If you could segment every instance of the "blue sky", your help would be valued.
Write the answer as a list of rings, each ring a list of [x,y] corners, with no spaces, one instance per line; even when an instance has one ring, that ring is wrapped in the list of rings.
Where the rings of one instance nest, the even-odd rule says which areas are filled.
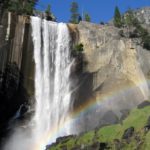
[[[114,9],[115,6],[118,5],[120,9],[121,12],[125,12],[128,8],[138,8],[146,6],[150,6],[150,0],[39,0],[39,4],[38,4],[37,8],[41,10],[44,10],[47,6],[49,4],[51,5],[51,9],[53,13],[57,18],[57,21],[60,22],[68,22],[68,21],[70,17],[70,5],[72,1],[74,1],[78,2],[80,9],[80,14],[82,14],[82,12],[88,12],[90,15],[92,19],[92,22],[100,23],[98,22],[102,21],[106,22],[108,21],[113,17]]]

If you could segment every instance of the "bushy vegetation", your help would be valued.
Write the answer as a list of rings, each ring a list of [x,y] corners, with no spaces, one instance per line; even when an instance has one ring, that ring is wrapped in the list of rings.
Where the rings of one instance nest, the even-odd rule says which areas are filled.
[[[139,24],[139,20],[138,22],[137,18],[134,17],[133,11],[129,8],[128,10],[122,18],[122,21],[123,25],[127,26],[128,27],[137,26]]]
[[[12,12],[19,14],[23,14],[32,15],[33,13],[34,8],[38,0],[6,0],[4,3],[4,9],[7,9]]]
[[[85,13],[84,16],[84,20],[88,22],[91,22],[91,18],[89,14],[87,13]]]
[[[45,9],[46,19],[52,21],[56,21],[56,18],[51,11],[51,5],[49,3],[46,10]]]
[[[79,9],[78,3],[77,2],[73,2],[72,1],[70,10],[71,14],[71,17],[70,22],[74,24],[80,23],[79,22],[79,16],[80,16],[78,11]]]
[[[82,53],[84,51],[84,47],[82,43],[78,43],[80,44],[76,44],[73,48],[72,52],[73,56],[75,56]]]
[[[140,37],[141,37],[143,46],[145,49],[150,50],[150,35],[146,29],[144,28],[139,24],[137,24],[136,27],[136,31]]]
[[[122,19],[120,11],[118,7],[116,5],[114,15],[114,24],[115,26],[120,28],[121,26],[122,28]]]
[[[150,131],[145,131],[145,127],[147,123],[147,121],[150,115],[150,106],[146,106],[145,108],[141,109],[134,109],[134,110],[130,112],[129,116],[120,124],[112,125],[104,127],[101,128],[96,130],[90,131],[86,133],[79,136],[69,138],[66,142],[61,142],[51,147],[49,150],[61,150],[63,146],[67,148],[67,150],[70,150],[78,146],[84,145],[89,146],[96,142],[107,143],[109,148],[112,149],[118,149],[116,148],[120,146],[120,149],[126,150],[130,150],[135,149],[138,147],[141,150],[149,150],[150,148],[149,139],[150,141]],[[128,139],[124,139],[122,138],[124,133],[126,129],[131,128],[129,127],[134,127],[134,134]]]

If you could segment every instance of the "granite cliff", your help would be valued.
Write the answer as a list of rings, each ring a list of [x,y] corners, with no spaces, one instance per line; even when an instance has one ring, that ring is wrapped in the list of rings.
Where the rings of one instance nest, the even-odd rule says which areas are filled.
[[[149,62],[150,53],[148,50],[144,49],[140,43],[140,38],[130,38],[128,35],[127,28],[125,27],[119,29],[113,26],[111,23],[106,25],[97,25],[92,23],[84,22],[80,22],[78,26],[69,25],[72,30],[78,35],[78,43],[82,43],[84,46],[83,58],[82,69],[78,76],[78,84],[80,87],[74,103],[75,108],[81,107],[85,107],[85,103],[92,101],[88,107],[89,111],[82,116],[80,120],[81,127],[81,131],[91,129],[97,126],[102,126],[108,124],[112,124],[117,122],[123,118],[127,111],[133,108],[143,101],[149,99],[149,86],[150,60]],[[143,26],[148,30],[150,29],[149,24],[149,20],[150,8],[143,8],[145,9],[140,9],[134,12],[137,17]],[[120,29],[127,35],[124,36],[120,35]]]
[[[89,111],[82,116],[80,120],[80,126],[77,127],[79,132],[95,128],[97,126],[104,126],[102,125],[117,123],[126,113],[129,110],[136,106],[143,101],[149,99],[149,89],[150,67],[150,52],[142,47],[139,43],[140,39],[136,38],[122,37],[119,29],[110,24],[105,25],[101,25],[85,22],[81,22],[77,25],[68,24],[72,38],[72,47],[78,43],[83,43],[84,49],[82,56],[75,56],[76,64],[73,69],[73,73],[72,77],[74,83],[77,88],[74,94],[75,99],[73,99],[74,107],[74,111],[92,101],[95,107],[89,107]],[[1,103],[0,107],[1,113],[0,120],[2,123],[1,128],[2,130],[8,121],[15,113],[19,108],[21,104],[27,103],[31,105],[34,101],[34,72],[33,49],[33,44],[31,36],[30,16],[20,16],[10,13],[4,12],[0,20],[0,73]],[[138,17],[147,30],[150,30],[149,24],[150,8],[146,8],[136,11]],[[4,113],[8,117],[3,117]],[[122,30],[126,31],[126,27]]]

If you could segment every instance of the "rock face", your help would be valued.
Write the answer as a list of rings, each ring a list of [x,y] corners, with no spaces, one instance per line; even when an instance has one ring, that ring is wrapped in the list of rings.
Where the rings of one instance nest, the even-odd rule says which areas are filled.
[[[29,98],[33,97],[34,91],[34,71],[33,52],[31,34],[31,28],[29,22],[29,17],[25,16],[19,16],[7,12],[3,12],[3,14],[1,18],[0,19],[0,123],[0,135],[3,134],[5,126],[6,126],[9,119],[16,113],[19,108],[21,104],[29,102]]]
[[[33,53],[33,45],[31,35],[31,28],[29,22],[29,17],[25,16],[17,16],[14,14],[8,13],[4,13],[2,19],[1,17],[0,34],[1,41],[0,46],[0,71],[2,75],[5,71],[5,69],[8,64],[15,64],[18,69],[21,73],[25,79],[24,80],[24,86],[28,91],[31,94],[35,93],[34,92],[34,90],[33,85],[30,87],[33,83],[34,74],[34,70]],[[33,82],[32,83],[28,83],[31,82]]]
[[[144,7],[146,8],[143,8],[135,10],[135,14],[140,22],[145,24],[150,25],[150,8],[148,7]]]
[[[80,90],[80,95],[75,102],[75,107],[85,106],[90,100],[90,105],[85,107],[89,109],[88,113],[84,113],[84,117],[81,117],[80,122],[84,127],[91,128],[98,125],[104,125],[100,120],[104,120],[103,117],[106,112],[113,111],[120,119],[124,115],[122,110],[128,110],[134,107],[143,101],[149,99],[149,84],[150,60],[149,62],[150,52],[147,50],[142,48],[138,43],[138,39],[132,39],[119,36],[119,29],[113,26],[109,25],[96,25],[91,23],[85,22],[80,22],[77,26],[79,36],[79,40],[78,42],[84,44],[84,51],[83,53],[84,57],[84,61],[87,63],[83,67],[82,73],[80,75],[81,78],[79,80],[81,89]],[[146,22],[148,23],[146,14],[143,14]],[[145,11],[148,13],[149,9]],[[92,108],[94,104],[94,109]],[[108,118],[107,123],[109,123]],[[89,123],[87,126],[87,121]]]
[[[120,30],[110,25],[98,25],[86,22],[81,22],[77,25],[69,25],[70,33],[72,37],[72,47],[77,43],[82,43],[84,46],[84,52],[76,58],[76,69],[72,71],[72,77],[74,80],[76,89],[73,100],[75,112],[82,109],[82,113],[78,121],[79,126],[77,126],[79,132],[91,129],[101,125],[101,126],[112,123],[117,123],[119,119],[123,117],[125,110],[129,110],[145,100],[149,99],[149,86],[148,81],[150,77],[150,52],[142,48],[138,43],[138,39],[132,39],[120,36],[119,32]],[[17,16],[14,14],[4,12],[0,20],[0,87],[1,91],[0,95],[1,97],[0,114],[7,114],[7,117],[0,116],[0,121],[5,122],[16,112],[20,105],[27,101],[32,100],[34,93],[34,72],[33,49],[33,45],[31,35],[31,29],[29,16]],[[136,12],[143,24],[144,23],[148,30],[150,21],[149,18],[149,7]],[[109,120],[109,116],[113,116],[113,119]],[[83,111],[87,109],[89,111]]]

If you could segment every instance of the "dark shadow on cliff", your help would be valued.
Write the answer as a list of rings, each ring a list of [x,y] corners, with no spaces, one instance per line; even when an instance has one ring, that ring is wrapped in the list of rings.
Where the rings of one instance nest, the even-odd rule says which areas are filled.
[[[9,132],[7,129],[8,129],[8,124],[9,120],[13,117],[19,108],[22,104],[28,103],[28,95],[25,89],[22,84],[23,82],[23,77],[20,72],[16,64],[14,63],[9,63],[6,68],[5,71],[2,76],[2,85],[0,91],[0,138],[1,136],[0,140],[1,140],[5,137],[6,137]]]
[[[75,91],[72,93],[72,97],[73,105],[72,103],[73,111],[74,111],[83,105],[84,105],[93,97],[92,92],[93,94],[92,88],[93,90],[93,74],[88,72],[86,72],[82,69],[86,67],[87,63],[84,57],[84,54],[81,50],[81,52],[74,50],[77,45],[81,45],[83,43],[78,43],[79,41],[79,36],[80,38],[79,32],[77,28],[71,25],[68,25],[69,31],[70,31],[71,39],[70,43],[71,55],[74,60],[75,60],[71,70],[71,75],[72,87],[71,86],[72,91]],[[84,50],[84,44],[83,46],[83,52]]]
[[[75,86],[74,88],[76,89],[72,96],[74,98],[73,109],[75,110],[85,105],[92,99],[93,95],[93,74],[88,72],[86,72],[82,69],[86,67],[87,63],[85,60],[84,55],[83,53],[79,53],[79,54],[72,56],[75,57],[75,64],[74,68],[75,68],[72,73],[71,76],[73,81],[75,81],[74,86]]]

